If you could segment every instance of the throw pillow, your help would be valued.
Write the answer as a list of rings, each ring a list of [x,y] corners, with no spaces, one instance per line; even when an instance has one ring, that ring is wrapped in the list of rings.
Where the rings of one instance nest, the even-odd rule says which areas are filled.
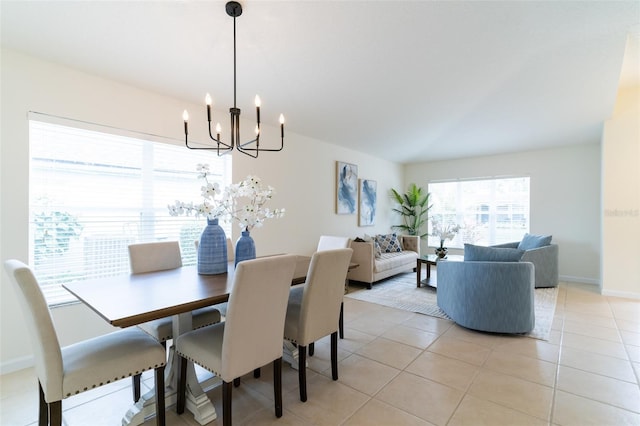
[[[524,253],[524,250],[509,248],[502,248],[478,246],[470,244],[464,244],[464,261],[485,261],[508,262],[519,262]]]
[[[396,234],[392,233],[393,234],[380,235],[376,235],[375,240],[377,244],[379,244],[380,248],[383,253],[387,253],[398,252],[402,251],[401,247]]]
[[[528,250],[542,247],[550,245],[552,237],[550,234],[545,236],[541,235],[534,235],[526,233],[521,241],[518,246],[518,249],[523,250]]]
[[[381,257],[382,251],[379,243],[375,240],[373,241],[374,247],[374,254],[375,258],[379,258]]]

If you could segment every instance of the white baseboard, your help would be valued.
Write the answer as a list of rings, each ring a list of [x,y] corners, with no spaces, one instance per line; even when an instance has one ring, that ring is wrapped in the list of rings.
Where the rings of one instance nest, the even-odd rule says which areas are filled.
[[[617,297],[631,299],[640,299],[640,293],[633,292],[629,292],[606,289],[599,289],[601,294],[605,296]],[[581,277],[567,276],[561,275],[559,277],[559,281],[581,283],[600,287],[600,283],[598,279],[593,279]]]
[[[599,286],[600,282],[599,279],[588,278],[584,277],[570,276],[564,275],[560,275],[559,277],[559,281],[570,282],[582,283],[587,284]]]
[[[631,299],[640,299],[640,293],[626,292],[622,291],[612,290],[603,289],[602,291],[602,295],[607,296],[624,298]]]
[[[22,357],[16,358],[0,364],[0,374],[2,375],[10,373],[34,366],[34,357],[31,355]]]

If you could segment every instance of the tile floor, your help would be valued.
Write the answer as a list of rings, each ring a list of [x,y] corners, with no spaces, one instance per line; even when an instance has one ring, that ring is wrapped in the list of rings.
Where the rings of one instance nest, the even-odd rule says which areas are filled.
[[[309,359],[308,386],[309,400],[304,404],[298,400],[297,373],[287,365],[283,368],[284,416],[277,420],[273,414],[271,368],[264,368],[260,380],[248,375],[240,387],[234,389],[233,412],[234,424],[325,425],[621,425],[640,425],[640,301],[600,296],[593,286],[561,283],[550,341],[542,341],[524,337],[493,335],[469,331],[448,321],[345,298],[345,339],[339,341],[339,381],[330,380],[329,344],[327,339],[317,343],[315,356]],[[130,380],[124,380],[63,401],[64,419],[66,425],[119,425],[123,414],[131,403]],[[0,377],[0,424],[12,426],[36,425],[37,416],[37,390],[33,370],[27,369]],[[167,410],[168,425],[197,425],[191,414],[177,415],[173,406]],[[220,416],[213,424],[221,424],[221,392],[218,386],[208,392]],[[153,383],[149,375],[144,382],[147,387]],[[156,424],[151,418],[144,425]]]

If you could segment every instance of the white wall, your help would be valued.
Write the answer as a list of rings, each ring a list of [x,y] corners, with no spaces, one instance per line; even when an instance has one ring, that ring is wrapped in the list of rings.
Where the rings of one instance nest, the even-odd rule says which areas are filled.
[[[426,188],[430,181],[498,176],[530,176],[531,221],[530,232],[536,234],[553,234],[553,241],[559,245],[559,272],[562,280],[595,284],[599,283],[600,241],[600,148],[598,144],[585,144],[552,149],[448,161],[413,164],[405,166],[405,182],[413,182]]]
[[[183,138],[182,109],[196,111],[204,107],[142,90],[3,49],[1,55],[0,212],[0,261],[13,257],[28,262],[28,110],[131,130],[176,138],[178,145]],[[258,255],[283,252],[311,254],[321,234],[352,236],[389,231],[391,204],[386,195],[391,187],[402,188],[402,166],[307,137],[287,132],[284,151],[280,153],[265,153],[256,160],[234,153],[233,180],[238,180],[249,174],[257,175],[278,190],[271,207],[285,207],[287,212],[284,218],[267,222],[264,227],[252,231],[257,247]],[[356,215],[335,215],[334,210],[335,160],[350,162],[359,166],[359,176],[378,181],[378,213],[376,227],[358,228]],[[31,349],[13,291],[3,270],[0,276],[0,369],[5,372],[26,366],[30,361]],[[62,344],[66,344],[108,331],[110,327],[82,304],[53,309],[53,314]],[[205,125],[194,120],[190,123],[190,134],[197,140],[206,140]],[[265,144],[269,143],[269,129],[265,129]],[[253,129],[252,123],[243,123],[243,129]],[[203,153],[202,163],[213,153]],[[233,238],[239,237],[239,228],[235,228]],[[270,129],[274,135],[278,129]]]
[[[612,117],[605,125],[602,144],[602,166],[603,170],[602,189],[602,229],[603,233],[602,246],[602,293],[607,295],[640,298],[640,115],[640,86],[622,90],[618,93],[615,110]]]

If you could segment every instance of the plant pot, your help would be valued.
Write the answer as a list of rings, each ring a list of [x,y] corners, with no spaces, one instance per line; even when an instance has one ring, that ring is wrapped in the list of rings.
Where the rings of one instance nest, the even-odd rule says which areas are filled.
[[[447,248],[443,247],[440,247],[435,249],[435,253],[439,258],[443,258],[446,257],[447,253]]]

